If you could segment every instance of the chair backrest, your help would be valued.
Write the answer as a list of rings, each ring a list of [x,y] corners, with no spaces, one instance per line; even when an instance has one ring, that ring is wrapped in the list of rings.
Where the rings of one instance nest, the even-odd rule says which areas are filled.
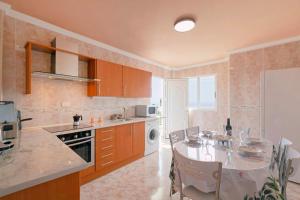
[[[291,146],[293,143],[289,140],[287,138],[281,137],[279,144],[279,148],[282,149],[284,149],[285,146]]]
[[[173,152],[173,150],[174,144],[180,141],[186,140],[185,139],[185,131],[183,130],[178,130],[180,131],[175,131],[170,133],[169,136],[171,147]]]
[[[289,146],[287,145],[285,145],[281,151],[282,151],[279,162],[278,170],[279,174],[279,183],[281,188],[281,192],[285,198],[286,200],[286,189],[289,176],[291,173],[292,159],[289,158]]]
[[[186,132],[187,137],[192,136],[199,135],[200,131],[199,126],[197,126],[195,127],[188,128],[187,127]]]
[[[221,179],[222,171],[222,163],[220,162],[208,162],[198,161],[187,158],[179,153],[176,149],[174,149],[174,153],[175,167],[176,167],[179,178],[180,184],[180,189],[182,193],[182,184],[187,185],[191,185],[194,183],[190,182],[189,183],[189,178],[185,179],[182,177],[187,176],[193,177],[202,181],[212,183],[216,183],[216,199],[219,199],[219,195]]]

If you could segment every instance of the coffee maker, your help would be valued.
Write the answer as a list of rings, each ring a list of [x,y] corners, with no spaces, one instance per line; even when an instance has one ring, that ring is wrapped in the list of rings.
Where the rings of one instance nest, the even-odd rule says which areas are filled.
[[[80,120],[82,120],[82,115],[79,115],[77,114],[73,116],[73,126],[79,126],[80,124]]]
[[[21,112],[17,110],[16,109],[13,101],[0,101],[0,141],[3,140],[15,139],[18,135],[18,131],[21,130],[23,121],[32,120],[32,118],[21,119]]]

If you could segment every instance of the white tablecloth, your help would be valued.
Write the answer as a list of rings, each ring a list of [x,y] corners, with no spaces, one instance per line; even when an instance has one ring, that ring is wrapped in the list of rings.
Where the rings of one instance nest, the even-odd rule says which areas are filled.
[[[267,141],[264,146],[257,147],[263,149],[263,158],[253,158],[241,156],[238,152],[239,140],[234,140],[231,148],[229,149],[224,148],[212,141],[206,141],[200,146],[196,146],[188,145],[187,142],[180,142],[174,145],[174,147],[178,152],[187,157],[194,160],[205,161],[215,161],[222,162],[223,166],[220,196],[222,200],[242,200],[246,193],[247,194],[252,195],[259,190],[260,190],[269,175],[269,170],[268,170],[270,162],[272,150],[272,144]],[[195,187],[204,192],[210,192],[215,190],[215,185],[211,183],[207,183],[181,174],[182,179],[188,179]]]

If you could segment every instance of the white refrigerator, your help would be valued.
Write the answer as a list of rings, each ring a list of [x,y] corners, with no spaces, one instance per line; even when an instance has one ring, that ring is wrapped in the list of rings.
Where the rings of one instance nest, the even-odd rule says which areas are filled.
[[[300,68],[290,68],[292,69],[269,70],[265,71],[262,81],[263,88],[262,101],[263,105],[262,114],[264,115],[262,124],[264,124],[263,132],[265,133],[265,137],[271,140],[275,145],[279,141],[281,137],[285,137],[293,143],[292,148],[295,149],[291,151],[294,157],[296,157],[293,161],[292,168],[293,166],[294,172],[289,179],[295,182],[300,183],[300,160],[299,155],[296,151],[300,152]]]

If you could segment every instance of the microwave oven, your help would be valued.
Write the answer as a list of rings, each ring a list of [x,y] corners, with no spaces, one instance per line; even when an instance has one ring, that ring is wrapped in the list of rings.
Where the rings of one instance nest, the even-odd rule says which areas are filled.
[[[153,105],[136,105],[135,109],[135,113],[136,117],[153,117],[157,115],[158,113],[158,107]]]

